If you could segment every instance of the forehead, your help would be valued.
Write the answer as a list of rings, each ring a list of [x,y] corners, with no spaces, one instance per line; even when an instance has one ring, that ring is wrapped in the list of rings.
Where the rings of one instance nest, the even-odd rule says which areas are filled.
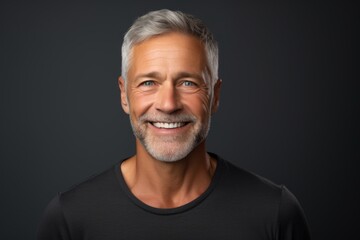
[[[168,71],[172,72],[177,71],[190,71],[194,72],[203,71],[205,66],[205,52],[203,43],[199,39],[194,36],[182,33],[173,32],[150,38],[134,46],[132,52],[131,66],[129,70],[129,74],[133,74],[146,71]]]

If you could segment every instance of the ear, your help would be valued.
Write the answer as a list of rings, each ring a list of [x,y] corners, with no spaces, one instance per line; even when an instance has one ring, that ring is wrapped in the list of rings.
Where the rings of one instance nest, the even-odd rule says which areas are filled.
[[[121,103],[123,109],[125,113],[129,114],[129,107],[128,103],[126,87],[125,80],[124,80],[121,75],[118,79],[118,83],[120,91]]]
[[[219,106],[220,94],[221,87],[222,81],[221,79],[218,79],[214,86],[213,97],[212,108],[212,112],[210,113],[214,114],[217,110]]]

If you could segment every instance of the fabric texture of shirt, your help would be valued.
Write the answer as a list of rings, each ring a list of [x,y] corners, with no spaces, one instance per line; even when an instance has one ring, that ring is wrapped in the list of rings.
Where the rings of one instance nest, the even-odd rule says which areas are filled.
[[[160,209],[149,206],[142,202],[133,195],[127,186],[120,170],[120,165],[122,161],[104,172],[83,182],[70,189],[55,196],[46,208],[38,229],[38,240],[115,240],[129,239],[133,240],[156,239],[206,239],[279,240],[309,240],[310,236],[304,214],[297,200],[284,186],[275,184],[259,176],[237,167],[215,155],[211,155],[217,159],[217,167],[210,185],[204,193],[191,202],[180,207],[169,209]]]

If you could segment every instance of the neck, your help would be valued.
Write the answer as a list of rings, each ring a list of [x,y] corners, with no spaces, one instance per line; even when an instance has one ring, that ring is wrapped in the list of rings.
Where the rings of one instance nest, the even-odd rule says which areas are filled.
[[[128,186],[132,193],[141,201],[153,207],[160,208],[171,208],[178,207],[190,202],[200,196],[209,186],[216,167],[216,160],[211,158],[206,152],[205,147],[205,142],[200,143],[187,157],[176,162],[168,163],[157,160],[150,156],[140,143],[137,141],[137,154],[124,162],[121,166],[121,170]]]

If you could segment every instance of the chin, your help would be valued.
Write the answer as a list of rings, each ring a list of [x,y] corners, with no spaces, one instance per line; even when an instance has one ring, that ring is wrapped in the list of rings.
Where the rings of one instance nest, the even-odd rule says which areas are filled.
[[[210,118],[207,124],[201,125],[197,124],[193,130],[186,134],[179,135],[165,136],[157,136],[147,133],[146,129],[141,127],[132,125],[133,130],[134,134],[143,146],[149,155],[153,157],[153,158],[162,162],[170,163],[177,162],[185,158],[198,147],[198,145],[206,139],[210,126]]]
[[[162,162],[165,162],[170,163],[179,161],[185,158],[194,150],[197,145],[193,140],[191,143],[180,144],[176,143],[177,144],[171,143],[166,143],[146,144],[148,143],[143,144],[146,150],[153,158]]]

